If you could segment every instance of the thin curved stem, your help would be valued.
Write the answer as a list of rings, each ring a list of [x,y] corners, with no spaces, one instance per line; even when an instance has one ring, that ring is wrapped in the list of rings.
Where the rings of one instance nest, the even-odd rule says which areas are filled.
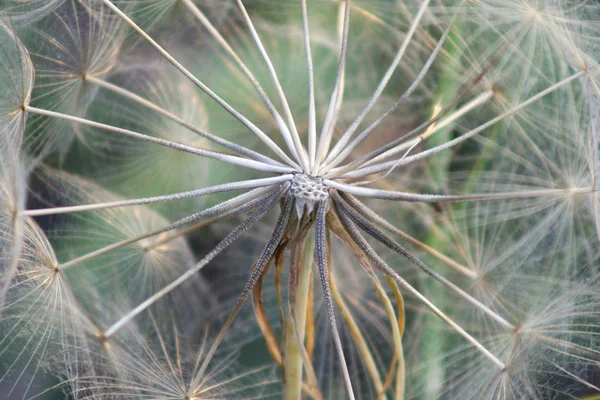
[[[130,26],[162,55],[166,59],[185,76],[228,112],[244,125],[272,150],[284,161],[289,165],[299,170],[300,166],[287,156],[280,147],[255,125],[221,98],[185,68],[130,18],[117,7],[109,0],[102,0],[107,6]]]
[[[388,400],[384,394],[383,383],[372,352],[362,332],[351,311],[344,300],[335,283],[335,279],[331,278],[330,283],[333,298],[348,328],[350,336],[352,337],[356,347],[362,358],[365,368],[369,375],[376,392],[382,394],[377,400]],[[372,281],[375,287],[378,284],[374,281]],[[393,319],[392,324],[397,323]]]
[[[259,221],[263,217],[275,206],[282,194],[288,190],[289,185],[284,184],[275,192],[262,201],[258,209],[251,214],[243,223],[239,225],[220,242],[201,260],[192,268],[153,295],[148,298],[112,325],[103,333],[104,337],[109,338],[117,332],[124,326],[142,312],[196,274],[219,254],[228,247],[244,233]],[[201,368],[202,374],[206,368]],[[189,385],[192,387],[198,386],[196,385]]]
[[[285,399],[294,400],[301,398],[303,382],[303,365],[306,373],[308,383],[313,390],[318,392],[318,381],[305,345],[307,318],[311,304],[311,283],[315,244],[314,235],[314,230],[310,229],[302,239],[298,238],[292,262],[295,266],[290,273],[290,288],[288,292],[288,314],[285,326],[285,347],[283,364]]]
[[[288,227],[288,223],[293,210],[294,198],[291,196],[285,196],[283,208],[276,223],[272,234],[259,257],[252,272],[233,309],[206,355],[202,364],[192,382],[198,384],[206,371],[211,360],[242,307],[251,293],[254,287],[260,279],[264,271],[274,254],[285,232]],[[270,205],[269,209],[273,207],[280,198],[274,199],[276,200],[265,204],[265,206]],[[263,209],[265,207],[261,207],[257,212]]]
[[[104,80],[91,76],[86,76],[85,80],[122,96],[130,99],[156,112],[197,134],[211,141],[239,154],[254,160],[273,165],[284,166],[281,163],[261,154],[247,148],[228,141],[195,126],[185,121],[177,116],[153,103],[132,92]]]
[[[73,116],[52,111],[26,106],[25,111],[50,117],[57,118],[103,130],[124,136],[156,144],[173,149],[204,157],[221,161],[231,164],[267,172],[285,173],[296,172],[294,168],[283,166],[278,166],[266,164],[261,162],[221,153],[202,149],[167,140],[157,138],[133,131],[109,125],[96,122]]]
[[[82,205],[29,210],[24,210],[21,215],[30,216],[38,216],[80,212],[140,205],[144,205],[167,202],[203,196],[217,193],[270,186],[288,181],[293,178],[293,174],[288,174],[270,178],[242,181],[212,186],[196,190],[167,195],[137,199],[108,202],[103,203]]]
[[[334,341],[343,373],[345,383],[349,398],[353,400],[355,399],[348,369],[345,359],[337,325],[329,280],[329,269],[327,261],[326,217],[328,205],[326,202],[321,202],[318,207],[317,212],[315,230],[315,255],[317,262],[321,284],[323,297],[332,331]]]
[[[390,238],[372,224],[357,211],[352,208],[338,193],[333,193],[334,199],[339,203],[341,211],[363,230],[389,248],[407,259],[414,265],[461,297],[497,322],[505,328],[510,330],[515,329],[514,325],[470,295],[444,277],[432,270],[417,258],[399,244]]]
[[[391,302],[373,269],[369,259],[349,235],[341,221],[340,217],[336,211],[330,211],[327,215],[327,221],[329,229],[341,239],[348,249],[352,252],[362,268],[370,278],[379,298],[383,305],[388,315],[391,326],[394,346],[396,354],[391,363],[390,370],[385,382],[379,384],[375,381],[379,380],[378,375],[378,371],[373,361],[366,362],[370,367],[366,366],[370,372],[378,393],[377,400],[383,400],[388,386],[392,383],[394,366],[398,361],[397,384],[397,390],[395,399],[399,400],[403,398],[404,386],[404,360],[402,344],[402,337],[404,329],[404,301],[394,281],[388,278],[396,296],[399,308],[398,309],[400,314],[397,318]],[[367,343],[364,343],[358,347],[363,347],[363,353],[366,349]],[[364,357],[371,358],[367,350]],[[365,340],[358,338],[359,343]],[[334,287],[332,279],[332,288]],[[334,207],[337,207],[334,202]]]
[[[502,370],[505,370],[505,365],[479,342],[439,309],[424,296],[403,279],[377,254],[350,220],[348,215],[339,206],[339,202],[334,202],[334,205],[339,212],[340,219],[344,224],[345,228],[364,253],[370,258],[383,273],[391,277],[402,287],[424,304],[437,316],[450,326],[480,351]]]

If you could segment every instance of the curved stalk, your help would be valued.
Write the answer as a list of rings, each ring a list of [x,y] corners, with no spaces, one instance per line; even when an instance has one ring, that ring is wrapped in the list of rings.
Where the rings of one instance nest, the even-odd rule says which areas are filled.
[[[283,184],[280,189],[263,201],[259,208],[248,217],[243,223],[239,225],[216,246],[199,262],[192,268],[187,271],[178,278],[160,290],[140,304],[112,325],[104,332],[103,336],[108,338],[116,333],[126,324],[153,304],[178,287],[200,271],[206,265],[219,254],[228,247],[244,233],[259,221],[269,211],[273,208],[281,196],[289,188]],[[203,373],[207,366],[207,362],[210,358],[208,354],[201,372]],[[212,355],[216,349],[212,349],[212,353],[208,353]]]
[[[314,229],[311,229],[299,244],[301,253],[298,265],[298,275],[295,290],[290,290],[290,297],[294,296],[288,307],[288,312],[285,327],[285,346],[283,363],[285,400],[298,400],[302,398],[303,364],[301,351],[305,341],[306,325],[309,303],[309,297],[310,281],[312,277],[313,257],[315,245]],[[298,340],[296,340],[295,329],[297,332]]]

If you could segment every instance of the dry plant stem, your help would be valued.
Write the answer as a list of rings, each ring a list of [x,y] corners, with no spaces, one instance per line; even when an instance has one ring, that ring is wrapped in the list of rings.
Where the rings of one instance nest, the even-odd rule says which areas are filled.
[[[92,121],[69,115],[28,106],[26,106],[24,111],[46,116],[65,120],[103,130],[124,136],[157,144],[162,146],[196,155],[250,168],[268,172],[274,172],[279,173],[284,172],[294,172],[296,169],[289,167],[281,167],[239,157],[213,151],[198,148],[162,139],[125,129]]]
[[[245,189],[250,189],[269,186],[291,180],[294,175],[288,174],[270,178],[242,181],[208,187],[191,191],[147,198],[116,201],[103,203],[82,205],[29,210],[24,210],[21,215],[30,216],[35,216],[52,215],[114,208],[161,203],[203,196],[223,192],[233,191]]]
[[[271,356],[280,367],[283,367],[283,358],[282,349],[279,344],[271,324],[268,319],[262,300],[262,290],[264,279],[270,267],[270,262],[263,272],[252,291],[254,309],[256,318],[266,343],[267,348]],[[302,384],[304,392],[318,400],[324,399],[319,392],[316,376],[312,367],[307,370],[313,373],[309,376],[310,386],[303,382]],[[285,251],[286,245],[281,243],[271,261],[277,262],[277,258]],[[294,334],[297,339],[298,336],[295,324],[294,325]],[[308,356],[302,360],[306,363]],[[253,269],[257,266],[254,264]]]
[[[338,208],[339,212],[348,218],[342,220],[345,224],[346,229],[353,239],[360,247],[362,251],[366,254],[385,275],[391,277],[402,287],[414,296],[431,310],[435,314],[480,351],[502,370],[507,366],[495,356],[486,348],[449,317],[440,310],[424,296],[396,273],[374,250],[367,242],[354,224],[350,220],[350,215],[344,214],[344,210]],[[340,205],[337,201],[335,204]]]
[[[315,346],[315,325],[314,302],[314,281],[311,279],[310,283],[308,303],[307,321],[306,332],[306,347],[309,359],[312,363]]]
[[[369,273],[378,295],[385,308],[391,326],[394,346],[394,355],[390,371],[394,370],[395,363],[397,362],[396,384],[395,391],[395,400],[403,399],[405,390],[405,379],[404,356],[402,342],[401,324],[403,327],[403,318],[404,312],[402,300],[398,301],[399,313],[402,317],[397,317],[390,299],[374,272],[372,269]],[[380,395],[383,395],[383,390]]]
[[[175,222],[154,230],[147,233],[123,240],[86,254],[59,265],[58,269],[66,269],[98,256],[128,245],[135,243],[147,238],[158,235],[165,232],[173,230],[181,226],[203,218],[218,215],[212,220],[222,220],[226,218],[232,217],[255,208],[263,201],[269,197],[263,189],[255,189],[255,190],[241,195],[225,202],[179,220]],[[268,188],[272,192],[273,188]]]
[[[233,310],[225,322],[221,330],[208,351],[202,364],[198,372],[192,381],[195,387],[202,380],[211,360],[239,312],[262,275],[265,269],[275,253],[288,227],[288,223],[291,215],[294,204],[294,198],[286,195],[282,209],[272,234],[257,261],[256,265],[239,297]],[[283,185],[284,190],[280,193],[276,192],[280,197],[270,199],[256,211],[253,215],[265,210],[261,217],[269,210],[275,206],[281,196],[285,194],[289,188],[289,185]]]
[[[394,358],[390,372],[393,372],[393,367],[395,359],[397,358],[398,366],[397,370],[396,391],[396,400],[400,400],[403,399],[406,387],[405,376],[405,363],[402,344],[402,339],[405,327],[405,309],[403,297],[395,281],[390,276],[386,276],[386,279],[391,288],[394,293],[396,300],[398,315],[397,323],[398,333],[397,343],[395,341],[397,352]],[[393,306],[388,312],[390,316],[393,316]],[[392,329],[395,335],[394,328],[392,325]],[[386,294],[385,290],[383,293]],[[396,341],[396,336],[394,337]]]
[[[309,293],[310,281],[312,277],[312,271],[315,242],[314,229],[311,228],[304,238],[296,245],[300,247],[300,253],[298,277],[296,288],[294,291],[293,299],[288,306],[288,310],[285,327],[286,328],[284,357],[283,361],[285,400],[297,400],[301,399],[302,392],[303,372],[303,365],[300,346],[304,347],[305,331],[309,301]],[[297,331],[299,342],[295,339],[293,322],[294,318]],[[292,314],[292,307],[295,309]]]
[[[405,249],[386,235],[371,223],[358,212],[350,207],[340,195],[336,193],[334,196],[344,215],[347,216],[364,231],[397,253],[408,259],[411,263],[458,295],[497,322],[505,328],[509,330],[515,329],[515,326],[511,324],[505,319],[442,276],[431,269]]]
[[[130,99],[156,112],[165,117],[211,141],[251,159],[273,165],[284,166],[281,163],[254,151],[221,138],[197,127],[187,122],[166,110],[162,108],[134,93],[118,86],[95,77],[90,76],[86,76],[85,80],[122,96]]]
[[[287,156],[279,146],[263,132],[245,117],[217,95],[213,92],[203,83],[185,68],[132,20],[109,0],[102,0],[106,5],[130,26],[162,55],[166,59],[185,76],[220,105],[222,107],[244,125],[252,132],[272,150],[284,161],[289,165],[293,166],[295,169],[300,170],[300,166]]]
[[[336,212],[330,211],[327,216],[328,226],[344,243],[353,253],[362,267],[369,276],[382,303],[388,316],[392,331],[395,353],[390,369],[392,378],[396,362],[398,362],[396,393],[396,399],[402,399],[405,385],[404,378],[404,361],[402,344],[401,340],[404,327],[404,307],[402,297],[393,281],[389,282],[395,290],[399,311],[399,317],[397,318],[390,300],[374,272],[367,256],[353,240],[345,229]],[[351,334],[365,362],[365,366],[370,375],[376,389],[379,394],[378,399],[386,398],[385,393],[388,382],[382,383],[375,362],[359,327],[354,320],[349,310],[345,305],[341,296],[332,281],[332,292],[348,326]],[[342,214],[341,218],[345,218]]]
[[[376,363],[359,327],[345,303],[335,284],[335,279],[331,278],[330,283],[333,297],[349,329],[350,334],[354,341],[361,356],[362,357],[375,389],[380,394],[384,394],[384,387]],[[328,226],[334,234],[340,238],[344,243],[353,253],[365,271],[372,271],[369,260],[360,249],[352,240],[344,229],[336,214],[330,210],[327,215]],[[395,324],[395,318],[390,321]],[[368,272],[370,276],[372,280],[371,272]]]
[[[405,233],[405,232],[395,227],[373,211],[353,196],[349,194],[343,194],[342,197],[356,210],[367,219],[374,222],[387,231],[402,237],[438,259],[442,261],[459,272],[472,279],[476,277],[476,273],[472,270],[441,253],[422,242]]]
[[[253,289],[252,296],[254,311],[256,318],[258,324],[266,343],[267,348],[271,356],[279,366],[283,366],[283,358],[280,346],[278,342],[271,324],[270,323],[264,307],[262,296],[262,292],[264,279],[269,269],[270,263],[269,263]],[[280,250],[279,248],[276,252],[275,259]],[[256,267],[254,264],[253,269]]]
[[[304,392],[304,399],[308,396],[316,400],[323,400],[323,397],[319,390],[317,376],[315,371],[309,354],[304,342],[300,339],[296,325],[295,306],[290,304],[291,321],[295,340],[298,345],[302,362],[307,375],[308,384],[304,381],[302,385]]]
[[[277,295],[277,301],[279,312],[279,326],[282,327],[284,326],[284,311],[282,291],[281,277],[281,273],[284,267],[285,259],[285,251],[280,251],[275,253],[275,275],[274,279],[275,287]],[[281,343],[280,350],[281,354],[283,351],[282,345],[283,346],[285,334],[284,329],[281,329],[280,338],[279,343]],[[283,354],[281,357],[281,361],[283,361]]]
[[[329,267],[327,263],[327,246],[326,233],[327,229],[326,220],[326,216],[328,209],[328,202],[321,202],[318,207],[316,215],[315,240],[316,246],[315,256],[319,270],[319,275],[324,301],[332,331],[332,333],[338,356],[339,361],[341,366],[348,395],[350,399],[354,400],[355,398],[349,373],[343,350],[339,333],[337,327],[334,308],[329,281]]]
[[[284,184],[279,189],[264,200],[256,211],[253,212],[243,223],[239,225],[233,230],[199,262],[192,268],[183,274],[178,278],[151,296],[128,313],[108,328],[104,333],[105,338],[113,335],[126,324],[146,309],[196,274],[213,259],[242,235],[246,231],[259,221],[269,211],[273,208],[283,193],[288,190],[289,185]],[[212,349],[213,351],[208,353],[212,356],[216,349]],[[204,372],[206,365],[202,372]]]
[[[360,329],[350,310],[343,299],[341,293],[339,292],[335,283],[335,279],[331,277],[330,282],[333,298],[346,324],[353,341],[356,346],[368,373],[372,381],[375,390],[380,394],[379,399],[387,399],[384,393],[383,383],[375,361],[363,334]],[[393,319],[391,323],[396,323]]]

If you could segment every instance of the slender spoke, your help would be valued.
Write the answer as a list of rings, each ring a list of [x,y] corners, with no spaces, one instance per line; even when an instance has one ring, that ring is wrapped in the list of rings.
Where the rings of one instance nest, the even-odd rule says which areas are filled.
[[[254,225],[277,204],[281,195],[289,189],[289,184],[284,184],[275,192],[262,201],[258,209],[251,214],[243,223],[239,225],[220,242],[199,262],[194,267],[187,271],[178,278],[160,290],[140,304],[112,325],[104,332],[104,336],[108,338],[115,334],[125,325],[146,309],[196,274],[207,264],[236,240],[245,232]]]
[[[454,139],[441,145],[406,158],[401,161],[395,160],[363,168],[358,169],[354,171],[345,173],[340,177],[344,178],[354,178],[368,175],[386,170],[391,167],[403,166],[438,153],[444,150],[451,148],[464,141],[478,134],[497,123],[515,114],[541,98],[559,89],[586,74],[586,71],[580,71],[542,91],[520,104],[503,113],[495,118],[474,129],[469,131]],[[328,175],[327,177],[333,177]]]
[[[211,360],[242,307],[245,303],[252,290],[261,277],[266,267],[269,263],[282,239],[284,234],[288,227],[288,223],[293,210],[294,198],[286,195],[283,207],[271,236],[264,248],[255,265],[246,284],[239,297],[233,310],[227,319],[217,337],[209,350],[205,356],[203,362],[194,379],[192,386],[196,386],[202,378],[209,365]]]
[[[322,202],[318,205],[315,230],[315,244],[316,242],[315,257],[317,262],[322,289],[323,297],[331,327],[336,348],[343,373],[346,387],[350,399],[355,399],[354,395],[347,364],[346,363],[336,321],[332,296],[329,280],[329,272],[327,260],[326,219],[327,210],[328,206],[326,202]]]
[[[407,259],[413,264],[430,276],[444,285],[500,324],[507,329],[515,329],[514,326],[501,316],[455,285],[447,279],[429,268],[422,262],[399,244],[390,238],[371,223],[358,212],[348,205],[340,195],[334,192],[333,195],[343,212],[356,224],[364,231],[394,251]]]
[[[553,189],[534,189],[519,191],[488,193],[464,195],[440,195],[422,194],[403,192],[383,190],[360,187],[350,185],[331,180],[324,179],[323,183],[334,188],[346,193],[373,198],[388,200],[414,202],[423,202],[427,203],[448,202],[476,201],[489,200],[547,197],[554,197],[559,198],[572,195],[592,193],[595,189],[591,187],[575,188]]]
[[[91,76],[87,76],[86,81],[93,83],[106,89],[128,98],[164,116],[165,117],[211,141],[251,159],[272,165],[283,166],[281,163],[254,151],[221,138],[195,126],[187,122],[166,110],[132,92],[108,82]]]
[[[117,127],[88,120],[74,116],[28,106],[24,109],[28,112],[61,119],[80,124],[104,130],[121,135],[153,143],[173,149],[220,161],[253,169],[268,172],[289,173],[295,171],[292,167],[271,165],[260,162],[226,154],[208,150],[201,149],[179,143],[153,137],[148,135]]]
[[[433,62],[434,62],[447,38],[454,23],[463,5],[466,0],[462,1],[442,35],[428,59],[420,71],[417,77],[395,103],[380,117],[362,132],[334,159],[322,168],[323,174],[340,163],[371,134],[378,126],[402,104],[410,97],[427,74]]]
[[[221,98],[185,68],[132,20],[109,0],[102,0],[107,6],[129,25],[141,36],[149,43],[166,59],[185,76],[215,101],[228,112],[244,125],[283,160],[291,166],[299,170],[300,168],[293,160],[289,158],[278,145],[256,126]]]
[[[84,255],[59,265],[59,269],[66,269],[79,264],[88,260],[117,249],[163,233],[203,218],[217,216],[222,219],[240,214],[256,207],[269,196],[264,194],[272,188],[259,188],[199,212],[162,227],[138,236],[126,239],[107,246]]]
[[[274,67],[246,10],[243,4],[242,0],[237,0],[238,5],[250,30],[257,47],[259,50],[266,64],[279,97],[287,121],[287,125],[291,133],[291,138],[296,152],[299,157],[299,161],[305,171],[308,171],[309,165],[309,160],[305,149],[300,139],[288,102]]]
[[[370,100],[361,113],[353,122],[333,148],[325,160],[325,164],[331,162],[342,150],[351,138],[355,131],[370,111],[383,92],[396,69],[399,63],[403,57],[423,15],[429,4],[429,0],[424,0],[422,3],[420,8],[395,57],[376,89]]]
[[[438,113],[433,117],[426,121],[409,132],[395,139],[342,167],[330,169],[325,177],[334,177],[343,176],[346,172],[355,170],[360,166],[387,151],[394,148],[400,144],[415,138],[422,132],[428,129],[435,124],[457,106],[472,89],[476,86],[498,61],[498,57],[502,50],[508,46],[508,44],[500,49],[496,50],[497,56],[492,59],[482,71],[477,74],[468,84],[464,85],[459,95],[445,108]]]
[[[302,9],[303,32],[308,72],[309,94],[308,125],[308,146],[310,170],[312,171],[315,165],[316,151],[316,110],[313,63],[310,44],[310,40],[307,7],[306,0],[302,0],[301,4]]]
[[[201,189],[174,194],[138,199],[126,200],[94,204],[50,208],[31,210],[24,210],[21,215],[31,216],[54,215],[59,214],[80,212],[139,205],[145,205],[179,200],[223,192],[233,191],[245,189],[250,189],[269,186],[288,181],[293,178],[293,174],[288,174],[270,178],[242,181],[208,187]]]
[[[234,60],[252,84],[275,121],[288,147],[296,161],[301,161],[299,154],[295,146],[289,129],[264,91],[255,77],[233,49],[221,35],[204,14],[191,0],[181,0],[185,5],[203,25],[217,41]],[[245,19],[249,22],[249,19],[242,4],[238,1],[240,7]],[[255,40],[258,38],[250,21],[250,28]],[[262,54],[264,50],[258,41],[257,45]]]
[[[332,91],[329,104],[320,136],[317,151],[314,173],[318,172],[318,167],[325,156],[328,150],[334,131],[334,121],[337,117],[338,109],[338,105],[341,101],[340,97],[343,90],[343,84],[342,84],[345,67],[347,50],[349,28],[350,12],[350,0],[344,0],[344,18],[342,34],[341,49],[338,66],[336,74],[336,79]]]
[[[440,310],[424,296],[403,279],[375,252],[342,209],[339,203],[334,201],[334,206],[345,228],[364,253],[372,260],[383,273],[389,276],[402,287],[428,307],[431,311],[472,344],[502,370],[506,369],[504,364],[480,343],[449,317]]]
[[[454,122],[459,118],[488,101],[494,96],[494,90],[489,90],[482,93],[474,99],[443,119],[440,123],[429,126],[433,129],[428,129],[425,134],[421,135],[420,137],[401,144],[393,148],[366,162],[361,166],[365,167],[382,161],[385,159],[397,154],[426,139]]]
[[[417,246],[438,259],[444,262],[456,270],[469,277],[470,278],[475,278],[476,274],[474,271],[458,263],[454,260],[407,234],[388,222],[368,207],[359,201],[353,196],[345,193],[341,195],[349,204],[366,218],[374,222],[383,228],[390,232],[400,236]]]

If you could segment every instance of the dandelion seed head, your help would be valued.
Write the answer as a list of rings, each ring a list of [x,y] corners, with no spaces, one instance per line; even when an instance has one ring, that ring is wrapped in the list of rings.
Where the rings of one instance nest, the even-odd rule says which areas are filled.
[[[4,6],[2,10],[3,14],[12,20],[20,24],[27,24],[37,20],[52,12],[56,8],[60,6],[65,0],[7,0],[3,6]]]
[[[265,343],[270,372],[282,382],[285,398],[443,398],[506,400],[577,395],[584,389],[598,391],[593,374],[598,371],[596,293],[600,223],[597,192],[598,144],[597,24],[586,5],[560,1],[433,0],[388,2],[326,0],[318,2],[234,1],[72,1],[63,2],[22,29],[38,75],[31,100],[14,110],[27,125],[28,142],[5,147],[44,159],[29,179],[28,207],[14,207],[13,236],[19,238],[20,223],[36,223],[42,245],[34,248],[44,260],[41,285],[28,287],[17,273],[2,274],[12,302],[3,308],[29,331],[60,343],[56,368],[73,398],[265,398],[265,387],[234,385],[220,374],[250,344]],[[20,316],[41,287],[52,297],[38,296],[42,325]],[[21,270],[19,240],[6,240],[13,272]],[[26,347],[18,359],[40,354],[41,347]],[[254,322],[235,318],[246,315],[251,298]],[[4,187],[25,188],[22,180]],[[243,282],[232,278],[243,267]],[[48,320],[58,328],[45,330]],[[206,330],[208,320],[218,331]],[[35,35],[45,40],[30,44]]]
[[[11,148],[10,143],[18,149],[21,145],[23,125],[23,107],[29,104],[34,80],[34,71],[29,54],[15,33],[4,22],[0,21],[0,90],[3,94],[0,98],[0,128],[3,132],[3,139],[0,145],[0,150],[7,151]]]
[[[27,379],[40,379],[44,371],[55,369],[67,374],[88,364],[89,358],[72,349],[79,347],[79,338],[94,330],[93,325],[86,317],[76,298],[68,279],[58,268],[58,262],[51,245],[39,226],[31,218],[25,218],[24,223],[21,253],[16,268],[16,273],[10,280],[6,299],[3,304],[2,332],[0,339],[3,357],[9,361],[6,366],[8,370],[7,374],[18,376],[17,382],[21,382],[30,390],[32,381],[26,382]],[[3,253],[1,263],[9,262]],[[7,237],[2,237],[3,242]]]
[[[81,128],[85,135],[82,151],[86,151],[92,159],[102,162],[109,156],[114,160],[102,173],[90,170],[90,178],[112,191],[125,196],[151,196],[203,187],[222,178],[220,173],[215,176],[214,164],[209,161],[190,154],[178,154],[157,149],[153,143],[141,144],[134,139],[108,138],[99,129]],[[193,86],[176,75],[159,65],[152,69],[135,64],[129,68],[125,65],[110,76],[110,84],[119,86],[133,95],[142,97],[159,106],[169,114],[198,129],[209,130],[210,120],[204,103]],[[132,100],[125,100],[117,104],[113,100],[114,93],[108,90],[102,90],[90,107],[90,113],[100,115],[116,124],[129,126],[138,130],[147,132],[154,137],[172,141],[199,148],[212,149],[214,144],[184,126],[149,109],[140,109],[139,104]],[[166,205],[158,205],[154,208],[169,219],[194,212],[206,202],[204,198],[193,198]]]
[[[67,0],[54,7],[53,11],[30,26],[25,40],[36,72],[36,83],[32,98],[32,105],[83,117],[100,89],[89,81],[93,79],[103,79],[116,65],[117,57],[124,38],[122,22],[106,17],[107,11],[105,7],[95,3],[91,5],[77,0]],[[26,145],[31,154],[43,153],[58,147],[65,153],[76,136],[84,139],[77,126],[71,128],[62,124],[55,124],[56,134],[50,135],[52,127],[47,126],[48,122],[36,122],[36,116],[31,116]],[[63,131],[72,129],[73,135],[65,135]]]

